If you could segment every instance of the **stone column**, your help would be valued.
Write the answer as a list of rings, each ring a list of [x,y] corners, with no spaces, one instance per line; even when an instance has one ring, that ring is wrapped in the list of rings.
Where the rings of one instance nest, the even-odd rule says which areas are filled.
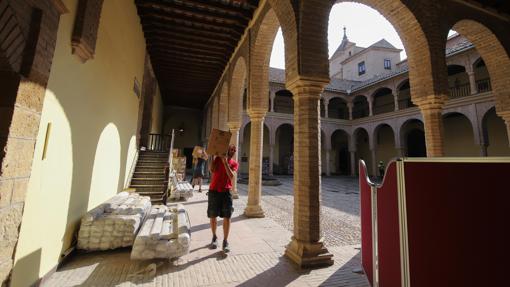
[[[376,149],[375,147],[370,149],[371,153],[372,165],[371,164],[372,174],[374,176],[378,176],[377,163],[376,153]]]
[[[474,71],[470,70],[472,71],[467,71],[468,77],[469,77],[470,89],[471,95],[473,95],[478,93],[478,89],[477,88],[475,75]]]
[[[324,98],[323,102],[324,104],[324,112],[325,110],[324,116],[325,118],[329,118],[328,112],[329,106],[329,99]]]
[[[373,116],[373,98],[370,97],[368,98],[367,99],[369,107],[369,116]]]
[[[405,157],[406,152],[405,147],[400,146],[396,146],[395,148],[397,152],[397,156],[400,157]]]
[[[350,158],[351,172],[351,176],[355,176],[356,174],[357,165],[356,164],[356,152],[357,151],[353,150],[348,152],[350,152]]]
[[[285,252],[286,256],[303,268],[333,265],[332,256],[321,241],[320,222],[320,192],[321,188],[320,165],[320,116],[319,108],[320,94],[328,81],[322,82],[298,78],[287,85],[294,96],[294,212],[293,216],[294,222],[293,236]]]
[[[326,163],[326,170],[325,172],[327,176],[330,176],[331,175],[330,170],[330,155],[331,149],[326,149],[325,159]]]
[[[260,202],[261,192],[262,170],[263,137],[264,118],[266,113],[266,110],[258,110],[250,109],[248,113],[249,113],[251,124],[250,147],[249,170],[248,202],[244,212],[247,217],[264,217],[264,213],[261,207]]]
[[[269,175],[272,176],[273,176],[273,172],[274,156],[274,144],[270,144],[269,147]]]
[[[509,147],[510,145],[510,106],[508,111],[497,112],[497,113],[505,122],[507,130],[508,141]]]
[[[432,103],[426,103],[419,105],[423,117],[424,123],[425,136],[427,155],[429,157],[440,157],[444,156],[444,142],[443,133],[444,135],[442,116],[442,110],[443,102],[434,102]]]
[[[276,95],[274,91],[270,91],[270,112],[274,112],[274,103]]]
[[[239,173],[240,165],[240,158],[239,154],[240,150],[239,145],[239,132],[241,124],[236,122],[228,122],[228,127],[232,135],[231,137],[230,144],[234,144],[237,148],[237,151],[234,157],[234,161],[235,159],[238,164],[238,170],[232,183],[232,196],[235,200],[239,198],[239,196],[237,188],[237,181],[238,177],[237,174]]]
[[[394,100],[395,106],[394,110],[397,111],[399,110],[399,102],[398,98],[399,94],[398,90],[397,90],[394,95]]]
[[[488,155],[488,151],[487,146],[488,148],[487,144],[483,143],[481,143],[480,146],[480,156],[485,157],[489,156]]]
[[[347,105],[349,113],[349,120],[353,120],[353,104],[354,103],[351,102],[347,103]]]

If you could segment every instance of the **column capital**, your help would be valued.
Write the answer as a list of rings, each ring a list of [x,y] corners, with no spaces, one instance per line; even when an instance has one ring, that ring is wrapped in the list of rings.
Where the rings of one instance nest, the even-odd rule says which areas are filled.
[[[248,111],[248,116],[249,114],[250,121],[263,121],[266,115],[267,111],[265,109],[261,109],[251,108]]]
[[[434,96],[430,96],[419,98],[414,98],[413,101],[422,111],[425,110],[442,110],[443,107],[447,99],[447,95],[432,95]]]
[[[239,130],[241,126],[241,123],[239,122],[227,122],[227,127],[228,125],[229,130]]]
[[[330,79],[318,78],[298,77],[288,82],[286,86],[288,90],[292,92],[294,96],[299,95],[305,94],[310,97],[314,97],[315,98],[320,99],[320,96],[323,91],[325,86],[329,83]]]

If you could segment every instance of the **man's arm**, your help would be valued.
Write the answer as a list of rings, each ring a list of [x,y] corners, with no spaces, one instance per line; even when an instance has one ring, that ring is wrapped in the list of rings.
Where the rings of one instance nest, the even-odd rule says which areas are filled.
[[[225,168],[227,175],[231,181],[233,180],[236,174],[236,171],[232,170],[225,157],[222,157],[222,161],[225,167]]]

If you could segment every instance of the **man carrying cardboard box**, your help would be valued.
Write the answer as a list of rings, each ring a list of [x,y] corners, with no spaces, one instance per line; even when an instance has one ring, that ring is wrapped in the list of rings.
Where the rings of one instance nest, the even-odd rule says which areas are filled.
[[[234,180],[238,167],[238,163],[233,158],[236,151],[236,146],[232,144],[228,148],[227,156],[216,156],[210,165],[210,171],[212,174],[212,179],[209,187],[208,198],[208,207],[207,214],[210,219],[211,228],[213,236],[211,244],[211,248],[214,249],[218,246],[216,233],[217,223],[217,216],[223,218],[223,230],[224,236],[222,248],[224,252],[229,252],[230,248],[228,242],[228,238],[230,226],[230,221],[233,209],[231,190],[232,186],[232,180]]]

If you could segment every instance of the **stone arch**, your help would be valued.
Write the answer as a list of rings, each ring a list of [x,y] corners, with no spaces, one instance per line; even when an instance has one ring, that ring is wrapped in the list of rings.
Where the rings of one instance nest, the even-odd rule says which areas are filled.
[[[449,93],[449,98],[456,98],[463,97],[471,95],[469,77],[467,73],[466,66],[458,64],[452,64],[447,66],[448,79]]]
[[[283,113],[294,114],[294,106],[293,93],[288,90],[284,89],[276,92],[274,100],[274,111],[279,113]]]
[[[330,139],[331,141],[331,159],[332,165],[331,173],[335,174],[348,175],[352,174],[351,168],[350,161],[350,136],[348,132],[342,129],[336,129],[331,135]]]
[[[414,14],[407,5],[403,4],[402,1],[388,0],[357,0],[351,1],[347,0],[338,0],[334,3],[349,2],[353,2],[363,4],[378,11],[382,15],[391,23],[401,39],[408,57],[409,75],[412,99],[415,103],[423,100],[432,95],[446,95],[447,90],[446,83],[446,71],[439,66],[445,65],[444,50],[440,50],[440,54],[432,54],[439,53],[438,49],[434,50],[432,45],[429,42],[436,39],[429,39],[426,35],[421,25]],[[446,39],[442,40],[445,44]]]
[[[349,118],[349,111],[347,103],[348,103],[344,97],[336,96],[329,98],[328,111],[328,117],[331,118],[344,119],[348,120]]]
[[[446,156],[479,156],[479,150],[475,143],[477,142],[475,137],[477,130],[474,129],[474,125],[469,116],[459,112],[451,112],[443,115],[444,137],[444,150]]]
[[[408,78],[407,78],[403,80],[396,86],[397,100],[397,102],[399,110],[408,108],[416,106],[412,102],[411,98],[410,87],[410,83]]]
[[[381,87],[374,91],[375,92],[371,95],[372,101],[372,105],[373,115],[391,112],[395,111],[395,102],[392,89],[388,87]]]
[[[375,127],[372,138],[374,142],[374,147],[376,151],[376,157],[375,161],[377,165],[381,160],[385,166],[389,163],[391,159],[397,156],[395,149],[395,131],[391,125],[387,123],[382,123]],[[379,173],[380,176],[383,175]]]
[[[458,22],[451,28],[468,39],[473,44],[485,63],[490,76],[491,81],[492,93],[496,103],[496,110],[497,114],[504,118],[507,128],[507,133],[510,138],[510,75],[507,68],[510,67],[510,59],[504,47],[494,33],[485,26],[477,21],[464,19]]]
[[[402,123],[402,124],[399,128],[400,141],[404,150],[403,155],[411,157],[426,157],[427,154],[425,142],[424,125],[422,119],[411,118]]]
[[[369,116],[370,110],[370,106],[368,99],[368,97],[364,95],[358,95],[353,98],[352,103],[353,103],[352,116],[353,119],[356,119]]]
[[[217,129],[219,128],[219,97],[217,96],[215,96],[213,100],[211,115],[211,127]]]
[[[248,110],[267,111],[269,107],[268,106],[269,74],[269,64],[273,43],[280,24],[274,10],[269,7],[266,7],[266,12],[261,21],[258,30],[254,31],[254,41],[250,51],[249,89],[248,98]]]
[[[229,99],[229,91],[228,82],[224,82],[221,89],[221,93],[219,97],[218,125],[219,129],[224,130],[228,130],[227,121],[228,121]]]
[[[510,144],[508,141],[508,137],[506,134],[505,123],[501,118],[497,116],[496,111],[494,106],[486,111],[482,118],[482,130],[483,142],[487,147],[487,156],[510,156]]]
[[[276,173],[283,174],[292,174],[293,172],[292,164],[293,146],[294,142],[293,140],[294,128],[293,124],[287,123],[282,123],[276,127],[275,132],[275,156],[274,154],[275,161]]]
[[[239,57],[236,62],[232,74],[230,82],[230,90],[228,116],[228,121],[230,122],[241,123],[242,119],[243,103],[243,99],[246,79],[247,75],[246,62],[244,57]]]

